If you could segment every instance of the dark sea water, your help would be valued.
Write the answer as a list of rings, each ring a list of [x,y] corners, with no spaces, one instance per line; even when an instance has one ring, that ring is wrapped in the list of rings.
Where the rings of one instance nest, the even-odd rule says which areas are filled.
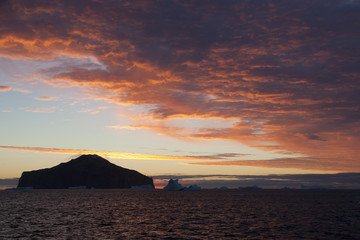
[[[227,191],[213,190],[170,192],[160,190],[148,191],[126,190],[38,190],[30,192],[10,191],[0,191],[0,239],[360,239],[360,191],[356,190],[232,190]]]

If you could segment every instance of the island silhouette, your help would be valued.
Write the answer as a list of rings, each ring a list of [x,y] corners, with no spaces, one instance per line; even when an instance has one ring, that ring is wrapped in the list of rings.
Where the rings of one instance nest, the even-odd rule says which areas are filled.
[[[58,189],[81,188],[130,188],[134,186],[148,188],[154,188],[153,179],[142,174],[134,170],[127,169],[116,165],[97,155],[81,155],[81,156],[68,162],[60,164],[51,168],[23,172],[20,179],[19,178],[18,188],[32,187],[34,189]]]

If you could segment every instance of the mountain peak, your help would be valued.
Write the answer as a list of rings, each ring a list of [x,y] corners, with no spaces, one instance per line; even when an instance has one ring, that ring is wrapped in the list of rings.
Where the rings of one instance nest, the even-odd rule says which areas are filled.
[[[109,161],[102,157],[98,155],[94,154],[83,154],[76,158],[71,160],[70,162],[80,162],[84,161],[91,162],[106,162],[110,163]]]

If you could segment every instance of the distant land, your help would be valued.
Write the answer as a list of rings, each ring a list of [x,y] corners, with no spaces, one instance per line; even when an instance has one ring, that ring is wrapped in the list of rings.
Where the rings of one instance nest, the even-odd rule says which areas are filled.
[[[142,174],[136,171],[120,167],[97,155],[81,155],[81,156],[68,162],[60,164],[52,168],[23,172],[18,183],[18,188],[31,187],[35,189],[64,189],[81,187],[82,188],[130,188],[134,186],[143,186],[149,188],[154,188],[153,179]]]
[[[162,188],[167,184],[169,179],[178,179],[184,186],[188,186],[186,183],[196,184],[203,189],[219,188],[225,186],[231,189],[238,188],[242,188],[256,185],[264,189],[269,189],[292,188],[300,189],[304,186],[321,187],[328,189],[360,189],[360,173],[338,173],[336,174],[290,174],[256,175],[176,175],[153,175],[152,177],[158,188]],[[0,189],[15,188],[18,184],[19,178],[9,178],[5,179],[0,179]]]
[[[244,188],[256,186],[265,189],[278,189],[285,188],[304,189],[304,187],[312,188],[339,189],[360,189],[360,173],[336,173],[334,174],[282,174],[260,175],[222,175],[218,174],[208,175],[161,175],[153,176],[154,181],[158,183],[164,181],[165,185],[170,178],[179,179],[179,182],[186,186],[186,182],[200,186],[203,189],[219,188],[224,186],[230,189]]]

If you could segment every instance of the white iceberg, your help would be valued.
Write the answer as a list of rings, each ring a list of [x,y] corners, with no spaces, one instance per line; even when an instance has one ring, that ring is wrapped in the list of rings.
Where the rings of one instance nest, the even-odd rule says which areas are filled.
[[[184,187],[180,184],[178,183],[178,179],[172,180],[174,179],[170,179],[167,185],[163,188],[164,190],[177,191],[184,190]]]

